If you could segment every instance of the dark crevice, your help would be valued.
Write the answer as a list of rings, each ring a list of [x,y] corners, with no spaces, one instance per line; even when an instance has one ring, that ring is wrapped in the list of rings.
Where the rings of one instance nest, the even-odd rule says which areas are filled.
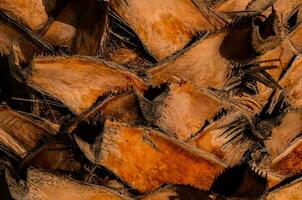
[[[297,56],[298,55],[294,55],[291,59],[287,65],[282,71],[279,78],[278,79],[279,82],[287,73],[290,69],[295,60]]]
[[[5,171],[2,167],[1,165],[0,167],[0,199],[3,200],[10,200],[14,199],[12,198],[9,190],[8,185],[5,178]]]
[[[259,27],[259,32],[262,39],[266,39],[271,36],[276,36],[277,34],[274,29],[274,23],[276,19],[276,16],[274,12],[264,21],[258,20],[260,18],[256,18],[256,20],[254,22],[255,25]]]
[[[104,127],[103,119],[101,114],[98,114],[93,120],[89,121],[81,121],[77,124],[77,128],[74,130],[72,134],[74,134],[78,136],[85,141],[91,144],[92,144],[95,142],[95,138],[99,136],[102,132]]]
[[[247,167],[246,165],[239,165],[241,166],[236,166],[232,168],[228,169],[219,176],[213,184],[211,188],[211,190],[215,193],[217,193],[226,196],[230,196],[234,194],[240,185],[243,179],[244,174]]]
[[[145,92],[144,97],[149,100],[152,101],[157,97],[161,95],[163,92],[167,91],[168,87],[168,84],[165,83],[161,85],[156,87],[149,87],[149,89]]]
[[[273,187],[269,190],[270,192],[273,191],[278,190],[278,189],[283,187],[299,179],[301,180],[302,176],[302,173],[297,173],[299,174],[296,174],[292,176],[287,178],[282,181],[277,185]]]
[[[293,13],[289,18],[287,21],[287,27],[289,32],[292,32],[295,28],[297,26],[299,13],[299,9]]]
[[[112,32],[113,32],[113,36],[122,41],[128,45],[129,45],[129,48],[133,48],[138,52],[142,53],[142,56],[147,60],[152,63],[157,63],[157,61],[153,55],[146,49],[141,41],[135,32],[130,28],[122,22],[118,20],[114,17],[116,14],[111,12],[111,13],[109,16],[109,21],[110,25],[109,25]]]

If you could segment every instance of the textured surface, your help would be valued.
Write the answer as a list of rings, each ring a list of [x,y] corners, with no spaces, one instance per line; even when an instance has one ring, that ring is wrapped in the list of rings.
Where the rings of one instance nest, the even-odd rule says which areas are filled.
[[[161,60],[166,57],[171,55],[177,51],[183,48],[190,42],[194,35],[200,32],[210,31],[216,29],[211,24],[190,0],[181,0],[177,1],[169,0],[152,0],[154,1],[142,0],[138,1],[134,0],[123,1],[115,0],[110,2],[112,7],[133,29],[150,52],[156,59]]]
[[[247,39],[249,30],[245,28],[239,28],[230,32],[226,31],[211,35],[204,39],[197,42],[184,52],[168,62],[164,63],[152,68],[148,71],[151,77],[152,82],[156,85],[166,82],[172,82],[181,79],[190,81],[199,87],[204,88],[212,87],[217,88],[221,88],[224,84],[226,79],[230,72],[230,61],[240,59],[244,60],[251,56],[249,52],[249,48],[246,43],[245,39]]]
[[[131,128],[119,123],[111,122],[107,121],[103,133],[102,143],[97,139],[92,148],[86,143],[78,138],[78,145],[89,159],[96,164],[103,165],[130,185],[141,192],[145,192],[154,190],[166,183],[181,184],[190,185],[200,189],[209,189],[215,179],[224,169],[226,165],[215,157],[205,152],[192,148],[187,145],[176,140],[171,139],[159,132],[142,128]],[[184,172],[187,176],[182,176]]]
[[[15,153],[19,156],[24,157],[28,152],[34,148],[42,141],[48,137],[52,136],[54,134],[50,130],[43,127],[43,122],[38,123],[29,118],[27,118],[11,110],[4,107],[0,107],[0,140],[2,144]]]
[[[110,93],[119,92],[135,86],[141,89],[145,89],[145,84],[134,75],[120,68],[113,67],[105,63],[96,61],[83,57],[57,57],[53,58],[49,57],[39,57],[34,60],[33,65],[34,70],[32,76],[27,80],[30,86],[40,91],[48,94],[60,100],[74,112],[79,114],[92,106],[98,98]]]
[[[302,189],[301,191],[302,186],[302,182],[301,178],[287,185],[277,189],[269,193],[264,199],[267,200],[297,200],[301,199],[302,195]]]
[[[48,21],[48,17],[43,0],[25,0],[27,1],[21,0],[1,0],[0,5],[0,9],[20,22],[23,23],[30,28],[34,30],[36,30],[40,28]]]
[[[35,169],[31,169],[28,173],[27,187],[29,188],[28,194],[26,195],[25,199],[30,200],[51,200],[55,199],[66,200],[74,200],[78,199],[85,200],[114,200],[129,199],[125,197],[112,190],[102,187],[82,184],[73,180],[69,179],[59,176],[54,175],[41,171]]]

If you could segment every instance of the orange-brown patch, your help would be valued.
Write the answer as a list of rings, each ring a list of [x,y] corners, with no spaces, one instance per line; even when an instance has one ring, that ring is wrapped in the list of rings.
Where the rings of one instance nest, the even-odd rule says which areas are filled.
[[[27,84],[38,90],[46,93],[60,100],[75,113],[79,114],[88,109],[95,103],[98,98],[110,93],[121,92],[135,86],[140,90],[146,89],[146,84],[135,75],[121,68],[112,66],[111,64],[101,61],[92,60],[85,57],[75,57],[39,57],[34,59],[33,64],[33,73],[27,80]]]
[[[77,139],[79,145],[86,155],[91,161],[104,166],[109,169],[123,180],[133,187],[141,192],[151,191],[156,189],[166,183],[190,185],[200,189],[209,189],[215,179],[215,177],[223,171],[226,165],[215,157],[207,153],[193,148],[177,140],[168,137],[157,131],[151,130],[144,128],[131,128],[119,123],[111,122],[107,121],[102,136],[102,143],[96,142],[92,150],[81,140]],[[100,153],[97,149],[101,149]]]

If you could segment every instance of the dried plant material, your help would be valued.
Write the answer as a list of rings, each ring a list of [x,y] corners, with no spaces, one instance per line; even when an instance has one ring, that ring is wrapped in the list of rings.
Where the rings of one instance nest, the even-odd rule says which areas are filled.
[[[300,53],[302,53],[302,40],[301,36],[302,32],[302,24],[300,23],[291,34],[290,39],[291,43],[296,50]]]
[[[213,122],[203,130],[201,131],[193,138],[188,142],[191,144],[202,150],[212,154],[216,156],[222,160],[230,166],[238,165],[245,159],[246,153],[252,149],[255,143],[252,139],[246,137],[246,133],[250,125],[248,120],[239,112],[230,112],[219,119]]]
[[[98,137],[93,145],[91,145],[76,137],[77,143],[88,159],[94,163],[101,165],[109,169],[128,184],[139,191],[144,192],[155,190],[165,183],[182,184],[189,185],[201,189],[209,189],[215,179],[224,169],[226,165],[214,156],[205,152],[193,148],[177,140],[170,138],[159,132],[151,129],[143,128],[131,128],[119,123],[107,121],[105,124],[104,130],[100,137]],[[186,172],[186,176],[181,175]]]
[[[153,100],[151,101],[139,95],[142,110],[145,117],[149,122],[156,125],[164,132],[181,140],[185,140],[194,135],[204,127],[208,121],[209,121],[223,108],[221,101],[218,100],[205,91],[200,90],[193,85],[187,82],[183,82],[178,84],[171,84],[167,90]]]
[[[296,174],[302,172],[301,159],[301,137],[302,129],[301,122],[302,118],[301,112],[288,112],[284,114],[284,115],[276,125],[272,128],[270,137],[264,141],[265,148],[268,154],[261,155],[260,162],[256,162],[252,164],[253,167],[258,174],[262,176],[267,178],[270,187],[275,186],[283,180]]]
[[[138,124],[141,120],[142,116],[140,112],[140,108],[138,107],[138,103],[135,95],[133,92],[130,92],[114,97],[110,100],[109,100],[105,106],[104,108],[103,106],[102,112],[104,119],[105,120],[109,119],[123,123],[128,123],[126,124],[133,125]]]
[[[56,133],[50,129],[47,124],[39,120],[35,120],[29,116],[24,116],[12,110],[2,106],[0,109],[0,144],[8,149],[18,156],[24,157],[46,139],[54,135]]]
[[[143,47],[141,43],[137,42],[137,38],[126,25],[121,25],[117,19],[111,16],[108,20],[108,27],[106,36],[104,40],[102,51],[100,54],[101,58],[113,62],[120,64],[126,67],[130,70],[136,71],[140,71],[150,65],[153,60],[147,52],[143,51]],[[125,33],[123,31],[121,34],[121,30],[126,30]]]
[[[284,89],[285,97],[288,103],[292,106],[296,108],[302,108],[302,80],[301,76],[302,72],[302,56],[300,55],[296,57],[295,58],[287,70],[285,74],[279,82],[280,84]]]
[[[116,62],[120,64],[125,64],[134,60],[139,56],[129,49],[125,48],[120,48],[115,51],[110,53],[108,59],[111,61]]]
[[[221,32],[208,36],[208,37],[197,42],[185,51],[166,62],[148,70],[149,74],[154,85],[159,85],[166,82],[174,82],[178,79],[187,80],[201,88],[206,88],[210,87],[217,88],[223,88],[226,79],[230,72],[231,68],[230,60],[238,58],[243,58],[240,56],[251,56],[246,41],[248,37],[249,28],[241,28],[230,31],[232,32],[227,31]],[[241,37],[237,37],[239,33]]]
[[[265,141],[265,145],[268,152],[270,156],[274,158],[281,154],[288,146],[294,139],[302,133],[302,113],[300,112],[290,112],[286,113],[282,120],[280,124],[279,124],[272,129],[272,131],[271,135],[269,139]]]
[[[214,8],[219,11],[227,14],[237,16],[241,16],[256,15],[257,13],[262,11],[266,9],[273,4],[274,0],[239,0],[241,1],[235,0],[220,0],[219,2],[214,5]]]
[[[271,66],[277,66],[277,68],[268,70],[267,72],[276,80],[280,80],[283,71],[290,65],[293,58],[298,52],[294,49],[290,41],[286,39],[280,45],[280,46],[272,50],[268,51],[264,54],[258,57],[257,60],[264,60],[269,62],[266,62],[266,65]]]
[[[13,19],[1,12],[0,13],[0,54],[8,56],[11,53],[13,44],[17,44],[21,47],[15,53],[17,59],[21,62],[29,62],[32,57],[37,53],[41,53],[42,49],[46,51],[51,50],[51,46],[46,42],[33,33],[28,29],[22,25],[17,23]],[[23,50],[26,49],[26,51]]]
[[[271,172],[267,172],[266,175],[267,183],[267,187],[270,189],[276,186],[280,183],[285,179],[285,177],[279,174]]]
[[[82,165],[77,158],[78,156],[74,153],[76,152],[74,148],[70,145],[65,145],[67,144],[56,142],[52,142],[54,143],[49,143],[44,145],[40,148],[36,150],[23,161],[24,165],[28,166],[32,166],[40,169],[44,169],[52,171],[70,172],[79,171],[82,166]]]
[[[123,123],[130,125],[135,125],[142,121],[142,117],[135,94],[131,91],[120,95],[116,95],[107,97],[104,101],[87,112],[81,115],[75,119],[70,122],[67,129],[69,133],[72,133],[75,129],[79,128],[79,123],[84,122],[92,122],[96,120],[102,121],[111,120],[117,121]]]
[[[55,46],[61,46],[66,47],[71,50],[71,52],[75,54],[88,55],[97,55],[102,45],[101,44],[108,21],[107,16],[108,11],[104,2],[104,8],[101,3],[97,1],[91,0],[85,1],[78,0],[74,1],[71,1],[60,14],[52,23],[44,34],[43,36],[48,40]]]
[[[247,14],[254,14],[263,10],[264,10],[271,5],[272,5],[274,0],[221,0],[214,6],[216,10],[221,11],[219,12],[224,12],[227,14],[240,16],[240,15],[244,16]]]
[[[166,188],[162,188],[155,192],[145,196],[146,197],[142,197],[141,200],[168,200],[172,198],[176,198],[180,196],[177,193],[174,188],[168,187],[164,187]]]
[[[28,172],[28,177],[27,181],[28,193],[25,198],[26,199],[48,200],[52,200],[58,198],[58,197],[62,200],[73,200],[77,199],[86,200],[114,200],[131,199],[113,190],[104,187],[92,185],[88,185],[80,183],[74,180],[60,176],[58,176],[42,171],[35,169],[30,169]]]
[[[277,0],[252,0],[247,7],[247,10],[250,11],[260,11],[264,10],[273,5],[273,3]]]
[[[213,199],[214,195],[209,192],[202,191],[191,187],[185,186],[180,186],[168,185],[168,186],[161,188],[158,190],[152,193],[147,194],[140,198],[138,199],[143,200],[161,200],[180,199],[196,199],[209,200]]]
[[[302,179],[300,178],[297,179],[289,183],[275,189],[267,194],[263,199],[268,200],[296,200],[301,199],[302,193],[301,186],[302,188]]]
[[[272,50],[268,51],[264,54],[258,57],[256,60],[261,61],[267,61],[264,65],[271,66],[276,66],[276,68],[267,70],[267,71],[274,80],[278,80],[283,79],[284,73],[291,65],[293,61],[298,53],[289,40],[290,39],[285,39],[278,47]],[[268,99],[272,92],[272,88],[270,88],[262,84],[257,85],[259,92],[256,97],[257,100],[261,102],[265,103],[269,100]],[[283,87],[282,82],[283,81],[279,81],[278,84]]]
[[[137,87],[140,91],[146,89],[146,84],[135,75],[118,66],[114,66],[108,62],[93,59],[86,57],[75,56],[73,57],[39,57],[35,58],[32,64],[32,72],[26,76],[26,83],[33,88],[40,92],[48,94],[64,103],[72,111],[77,114],[79,114],[87,110],[96,102],[99,97],[103,97],[111,93],[119,93],[133,87]]]
[[[14,18],[19,22],[22,23],[27,26],[31,29],[33,30],[37,30],[41,28],[47,23],[48,19],[48,15],[43,0],[29,0],[25,1],[21,0],[2,0],[0,3],[0,9],[9,15]]]
[[[161,60],[184,48],[192,39],[196,35],[201,32],[206,32],[215,30],[226,25],[226,23],[221,16],[210,9],[205,7],[203,12],[199,11],[198,7],[190,0],[175,1],[169,0],[155,0],[151,2],[146,0],[138,1],[133,0],[121,1],[116,0],[110,1],[110,5],[117,14],[122,17],[121,21],[125,21],[124,23],[129,24],[141,40],[147,49],[157,60]],[[206,6],[202,4],[201,6]]]
[[[12,166],[5,165],[1,165],[0,168],[3,167],[4,169],[3,174],[4,172],[4,178],[7,184],[11,198],[16,199],[22,199],[27,192],[25,184],[26,183],[22,180],[17,181],[16,178],[16,172],[14,171]]]
[[[262,54],[269,50],[273,49],[280,45],[284,37],[285,37],[295,29],[297,25],[301,22],[301,17],[299,13],[302,6],[301,2],[296,0],[292,0],[288,1],[277,0],[273,5],[272,9],[268,9],[263,12],[260,16],[267,16],[264,21],[259,20],[253,25],[252,44],[255,51]]]
[[[250,65],[240,65],[237,67],[232,65],[233,62],[240,62],[240,58],[242,63],[246,59],[253,59],[255,55],[251,51],[249,44],[245,43],[249,39],[250,27],[239,27],[230,31],[226,31],[211,35],[193,45],[185,51],[166,62],[148,70],[148,74],[153,84],[158,86],[164,83],[178,82],[179,80],[183,80],[193,83],[197,88],[206,89],[210,88],[213,95],[218,98],[226,101],[249,113],[258,113],[262,108],[261,102],[245,94],[246,88],[250,91],[250,86],[255,85],[255,82],[261,82],[267,87],[279,87],[274,79],[265,71],[275,66],[270,66],[266,65],[266,61],[260,61]],[[236,90],[237,86],[239,89],[239,96],[231,91]],[[251,89],[257,94],[257,88]]]
[[[216,10],[220,11],[221,12],[236,12],[245,11],[251,0],[242,0],[238,1],[234,0],[224,0],[220,1],[214,6]]]
[[[299,0],[290,0],[286,1],[282,0],[276,0],[273,5],[275,11],[279,19],[280,26],[283,25],[288,25],[290,24],[286,24],[291,17],[292,17],[295,12],[300,10],[302,5],[302,2]],[[299,15],[297,19],[301,18],[301,16]],[[299,20],[295,21],[298,22],[299,22]],[[280,24],[283,23],[285,24]],[[296,25],[295,23],[294,25]],[[289,28],[288,26],[287,28]]]
[[[289,145],[287,149],[281,154],[273,160],[272,161],[271,167],[271,171],[275,171],[284,176],[289,177],[302,171],[301,158],[302,145],[301,144],[301,139],[297,139]]]
[[[90,199],[157,199],[161,200],[182,199],[279,199],[302,198],[297,186],[302,172],[302,81],[300,72],[302,47],[302,0],[92,0],[27,0],[23,2],[15,0],[0,0],[0,111],[0,188],[9,189],[13,199]],[[30,166],[48,171],[38,171]],[[2,165],[7,173],[1,173]],[[0,199],[4,197],[0,191]]]

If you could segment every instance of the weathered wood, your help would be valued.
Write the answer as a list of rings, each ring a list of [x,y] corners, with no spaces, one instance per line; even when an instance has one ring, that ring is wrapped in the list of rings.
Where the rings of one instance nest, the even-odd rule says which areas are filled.
[[[27,84],[40,92],[48,94],[61,101],[72,111],[77,114],[79,114],[87,110],[96,102],[99,97],[104,97],[111,93],[120,93],[136,86],[140,90],[145,90],[147,86],[142,80],[135,75],[121,67],[117,66],[105,61],[90,59],[92,58],[77,56],[72,57],[37,57],[33,60],[32,67],[32,71],[27,76],[25,73],[26,79],[26,84]]]
[[[201,151],[191,147],[184,143],[166,136],[160,132],[143,127],[139,128],[131,128],[119,123],[107,121],[105,124],[104,130],[99,138],[91,145],[76,137],[76,141],[87,158],[92,162],[105,167],[109,169],[129,185],[141,192],[153,191],[165,183],[182,184],[189,185],[201,189],[209,189],[215,179],[225,168],[226,164],[207,152]],[[184,172],[187,175],[183,176]]]
[[[59,198],[63,200],[72,200],[76,199],[87,200],[116,200],[131,199],[111,189],[99,186],[83,184],[74,180],[65,177],[59,176],[54,175],[46,172],[35,169],[30,169],[28,172],[28,177],[27,181],[28,193],[25,198],[29,199],[46,200],[50,200],[54,199]]]

